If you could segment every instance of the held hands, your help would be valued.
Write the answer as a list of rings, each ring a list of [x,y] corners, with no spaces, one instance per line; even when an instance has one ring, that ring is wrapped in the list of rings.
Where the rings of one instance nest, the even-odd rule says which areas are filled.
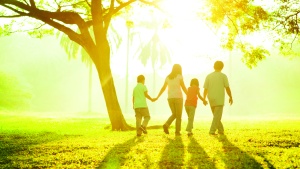
[[[206,106],[208,104],[206,100],[202,100],[203,104]]]
[[[156,98],[152,98],[152,102],[156,102],[154,101],[158,100],[159,97],[154,97]]]
[[[159,98],[152,98],[151,101],[154,102]]]

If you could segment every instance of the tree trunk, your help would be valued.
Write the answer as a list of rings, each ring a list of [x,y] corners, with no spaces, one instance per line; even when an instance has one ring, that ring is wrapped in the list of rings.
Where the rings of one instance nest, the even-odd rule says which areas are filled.
[[[108,113],[112,127],[112,130],[122,130],[122,131],[134,129],[133,127],[129,126],[126,122],[121,110],[118,100],[112,75],[111,69],[110,66],[110,49],[107,40],[103,40],[102,43],[98,44],[96,48],[92,54],[93,61],[94,61],[102,89]]]
[[[112,127],[112,130],[129,130],[131,127],[127,125],[127,124],[122,113],[117,97],[113,79],[112,76],[109,66],[104,67],[97,64],[96,65],[103,93],[105,100],[108,113]]]

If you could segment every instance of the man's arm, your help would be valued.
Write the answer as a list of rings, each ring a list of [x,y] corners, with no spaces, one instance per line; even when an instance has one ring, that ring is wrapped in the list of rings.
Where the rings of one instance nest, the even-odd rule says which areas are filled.
[[[206,106],[207,105],[207,101],[200,95],[200,88],[199,91],[197,94],[199,99],[202,100],[203,104]]]
[[[229,97],[229,102],[231,106],[233,103],[232,95],[230,87],[226,87],[225,90],[226,88],[226,92]]]

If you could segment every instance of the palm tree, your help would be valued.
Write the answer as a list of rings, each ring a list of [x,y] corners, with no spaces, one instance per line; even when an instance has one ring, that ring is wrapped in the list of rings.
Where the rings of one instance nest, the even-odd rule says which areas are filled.
[[[158,33],[158,29],[157,31],[156,29],[151,39],[143,46],[141,46],[140,51],[140,53],[138,57],[145,66],[150,59],[151,63],[151,64],[153,72],[153,82],[154,92],[155,90],[156,70],[156,65],[162,66],[165,64],[170,62],[171,60],[171,53],[170,49],[161,39]]]
[[[160,24],[153,18],[153,20],[149,22],[141,21],[143,22],[135,22],[135,23],[128,19],[126,22],[127,30],[127,52],[126,73],[126,77],[125,100],[125,110],[128,111],[128,103],[129,105],[128,96],[128,70],[130,55],[132,58],[137,57],[145,67],[150,60],[153,73],[153,92],[155,92],[156,80],[156,75],[157,65],[161,67],[171,61],[171,51],[169,47],[162,40],[159,35],[159,30]],[[145,28],[149,30],[154,30],[154,32],[148,41],[144,41],[141,37],[144,33],[138,28]],[[139,39],[138,45],[136,49],[130,51],[134,40]],[[134,38],[137,36],[139,38]],[[162,25],[165,26],[165,23]]]

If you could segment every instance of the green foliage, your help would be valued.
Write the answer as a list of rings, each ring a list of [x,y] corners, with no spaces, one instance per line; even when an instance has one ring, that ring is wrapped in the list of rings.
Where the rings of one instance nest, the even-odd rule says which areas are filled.
[[[300,31],[299,9],[300,5],[299,1],[292,0],[292,1],[279,0],[272,2],[263,1],[259,2],[250,0],[237,0],[233,1],[223,0],[207,0],[207,3],[210,10],[206,15],[206,19],[213,23],[217,28],[226,27],[226,28],[223,34],[223,47],[229,50],[240,49],[244,54],[243,62],[250,68],[257,66],[257,63],[265,58],[269,53],[265,46],[256,47],[255,42],[248,42],[243,39],[244,36],[250,36],[254,32],[258,32],[263,31],[271,35],[267,40],[273,43],[276,48],[280,50],[280,54],[287,56],[297,56],[299,52],[294,51],[291,46],[297,46],[299,43],[298,35]]]
[[[54,29],[34,29],[26,32],[32,37],[37,38],[43,38],[43,36],[50,35],[54,35]]]
[[[15,77],[5,73],[1,72],[0,73],[0,110],[27,110],[30,108],[30,104],[32,96],[30,89],[28,87],[21,83],[22,82]]]
[[[4,24],[2,28],[2,26],[0,26],[0,36],[9,36],[11,34],[12,26],[11,24]]]
[[[259,61],[261,61],[266,58],[267,55],[270,55],[269,51],[265,49],[262,47],[254,47],[250,45],[243,45],[241,48],[242,51],[244,55],[243,56],[242,60],[250,69],[256,66]]]
[[[0,168],[147,168],[151,169],[162,168],[264,168],[298,168],[300,165],[299,161],[300,145],[299,120],[289,120],[277,121],[265,120],[249,121],[245,120],[241,121],[223,121],[226,126],[226,136],[208,136],[209,126],[211,121],[204,120],[199,123],[195,123],[193,137],[188,137],[185,135],[178,137],[173,136],[174,128],[170,129],[170,135],[165,135],[161,129],[148,129],[148,134],[139,138],[135,137],[136,131],[120,132],[112,131],[104,129],[107,124],[108,119],[90,118],[71,118],[57,119],[43,118],[24,116],[7,116],[0,113]],[[161,121],[151,121],[152,124],[161,124]]]
[[[210,8],[210,12],[208,15],[208,19],[213,23],[220,26],[223,25],[233,24],[237,30],[235,30],[236,34],[241,33],[245,34],[249,32],[252,32],[256,30],[260,27],[260,23],[263,21],[268,19],[268,14],[261,6],[257,6],[251,3],[253,1],[245,0],[237,0],[233,1],[225,0],[208,0],[208,7]]]

